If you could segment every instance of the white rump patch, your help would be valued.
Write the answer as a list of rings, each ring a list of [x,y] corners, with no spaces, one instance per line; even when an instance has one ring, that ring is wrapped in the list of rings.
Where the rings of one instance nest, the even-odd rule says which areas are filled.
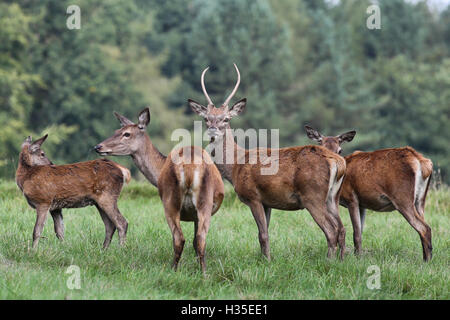
[[[330,175],[329,182],[328,195],[331,195],[334,183],[335,183],[335,178],[337,170],[337,166],[334,162],[330,167]]]
[[[328,194],[327,201],[329,206],[333,206],[335,198],[343,181],[344,176],[341,177],[338,181],[336,180],[337,168],[337,164],[333,163],[330,170],[330,176]]]
[[[181,165],[180,170],[180,185],[183,189],[185,186],[185,176],[183,167]]]
[[[195,168],[194,175],[193,184],[192,188],[195,190],[197,190],[200,186],[200,175],[198,167],[196,170]]]
[[[415,183],[414,200],[415,204],[417,204],[422,200],[425,195],[425,193],[428,181],[430,177],[423,179],[423,173],[422,175],[421,165],[419,160],[416,160],[417,165],[417,169],[415,172]]]
[[[191,188],[193,192],[192,193],[192,201],[195,207],[197,206],[197,198],[200,186],[200,173],[198,168],[197,167],[194,171],[193,183]]]

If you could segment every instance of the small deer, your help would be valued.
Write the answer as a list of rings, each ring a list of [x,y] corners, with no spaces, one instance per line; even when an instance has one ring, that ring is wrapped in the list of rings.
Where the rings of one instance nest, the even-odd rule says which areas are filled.
[[[423,251],[423,259],[428,262],[432,257],[432,250],[431,229],[424,219],[425,202],[433,167],[432,162],[410,147],[377,150],[372,152],[365,152],[357,151],[345,157],[347,168],[347,172],[343,184],[340,200],[340,204],[348,208],[353,226],[353,236],[356,254],[361,253],[361,237],[364,224],[366,209],[383,212],[397,210],[402,214],[409,223],[420,235]],[[354,130],[337,136],[324,136],[309,126],[305,126],[308,137],[332,151],[341,154],[341,143],[352,141],[356,133]]]
[[[54,221],[54,228],[57,238],[64,240],[64,229],[62,208],[79,208],[95,204],[105,225],[105,237],[103,248],[108,248],[116,228],[119,233],[119,243],[124,245],[128,224],[118,209],[117,201],[124,183],[128,183],[131,177],[129,170],[107,159],[101,159],[65,165],[54,165],[40,148],[48,135],[46,135],[33,142],[30,136],[22,144],[16,176],[16,182],[31,207],[36,209],[37,217],[33,233],[33,242],[32,247],[36,249],[49,211]]]
[[[346,167],[344,159],[323,147],[317,146],[304,146],[275,149],[258,148],[252,149],[243,149],[235,143],[234,136],[229,123],[232,118],[242,113],[246,105],[246,98],[237,102],[230,108],[229,103],[239,87],[240,81],[239,69],[234,64],[238,77],[236,84],[233,90],[220,108],[215,107],[205,88],[204,79],[207,68],[201,74],[201,84],[203,92],[208,102],[207,107],[190,99],[189,104],[193,111],[204,118],[207,128],[214,154],[233,155],[230,160],[223,161],[220,157],[213,157],[223,177],[231,182],[240,200],[250,208],[259,230],[259,241],[263,255],[270,261],[269,235],[268,230],[272,208],[283,210],[297,210],[306,208],[324,233],[328,244],[328,258],[335,257],[338,243],[340,248],[340,258],[343,258],[345,250],[345,229],[338,214],[338,201],[342,182]],[[279,163],[277,171],[269,174],[263,174],[263,170],[266,166],[266,155],[279,154],[272,159]],[[238,158],[239,153],[244,156]]]
[[[151,141],[150,137],[146,133],[146,128],[150,121],[150,108],[146,108],[139,113],[137,124],[114,111],[114,114],[121,124],[121,129],[117,130],[114,135],[95,146],[95,150],[102,155],[131,156],[138,168],[151,183],[158,188],[160,197],[163,203],[166,219],[173,236],[174,257],[172,266],[176,271],[184,246],[185,241],[179,221],[193,221],[195,230],[193,245],[200,263],[201,270],[205,273],[206,269],[205,253],[206,243],[206,237],[209,229],[211,216],[215,214],[220,207],[224,197],[224,186],[219,172],[206,151],[201,148],[192,146],[177,148],[171,151],[167,157],[161,154]]]

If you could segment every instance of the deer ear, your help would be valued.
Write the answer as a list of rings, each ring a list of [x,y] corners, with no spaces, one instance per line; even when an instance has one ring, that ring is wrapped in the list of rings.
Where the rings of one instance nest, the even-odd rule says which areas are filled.
[[[21,148],[23,148],[23,147],[31,144],[32,142],[32,136],[28,136],[24,141],[22,144]]]
[[[35,151],[39,150],[44,141],[47,139],[48,135],[47,133],[46,135],[45,135],[34,142],[30,145],[30,150],[31,152],[35,152]]]
[[[206,117],[208,108],[207,107],[202,105],[191,99],[188,99],[188,103],[191,108],[194,112],[202,117]]]
[[[348,142],[352,141],[355,135],[356,135],[356,131],[353,130],[342,134],[338,136],[339,142],[339,143]]]
[[[234,104],[231,108],[229,112],[230,116],[233,117],[239,115],[245,109],[246,103],[246,98],[243,98]]]
[[[114,115],[119,121],[121,125],[121,127],[123,127],[129,125],[133,125],[134,123],[132,121],[125,117],[121,115],[114,111]]]
[[[306,131],[308,138],[312,140],[316,141],[320,143],[322,142],[322,138],[323,138],[322,134],[317,131],[311,127],[307,125],[304,126],[306,127],[304,127]]]
[[[150,114],[150,110],[148,107],[141,111],[138,117],[138,126],[141,130],[146,128],[150,121],[151,116]]]

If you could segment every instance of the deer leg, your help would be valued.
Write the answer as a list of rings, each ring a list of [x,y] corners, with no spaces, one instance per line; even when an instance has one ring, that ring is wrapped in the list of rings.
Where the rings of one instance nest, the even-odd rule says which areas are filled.
[[[212,206],[208,206],[211,208],[205,208],[198,210],[197,214],[198,216],[198,229],[195,235],[197,246],[197,256],[199,260],[202,271],[205,275],[206,271],[205,250],[206,246],[206,238],[209,228],[210,224],[211,212]]]
[[[172,267],[176,272],[178,265],[184,246],[185,241],[181,228],[179,219],[177,220],[173,219],[169,219],[168,221],[169,227],[172,233],[173,239],[174,256],[173,260]]]
[[[117,206],[117,202],[115,200],[112,204],[110,199],[105,199],[107,200],[97,202],[97,204],[100,208],[107,216],[112,222],[118,231],[119,239],[119,244],[122,245],[126,242],[126,235],[128,227],[128,223],[119,210]],[[105,227],[106,229],[106,224]]]
[[[360,214],[361,230],[361,237],[362,235],[362,231],[363,233],[365,219],[366,213],[366,208],[360,207],[359,208]]]
[[[97,208],[104,223],[105,227],[105,239],[103,244],[103,248],[106,249],[108,248],[112,239],[114,232],[115,234],[116,228],[114,224],[109,218],[107,214],[98,206],[97,207]]]
[[[33,232],[33,240],[32,247],[34,250],[37,246],[46,220],[49,207],[48,205],[41,205],[36,208],[37,216],[35,226]]]
[[[267,228],[268,230],[270,222],[271,214],[271,210],[272,208],[264,206],[265,216],[266,218]]]
[[[197,256],[198,256],[197,243],[197,237],[196,237],[198,230],[198,224],[199,224],[198,220],[195,220],[194,223],[194,233],[193,246]]]
[[[355,254],[359,255],[361,252],[361,243],[362,227],[361,214],[360,209],[358,203],[352,202],[348,205],[348,208],[353,228],[353,238]]]
[[[51,214],[53,219],[54,225],[55,234],[59,240],[64,240],[64,227],[62,211],[61,209],[56,209],[58,210],[54,210],[50,211]]]
[[[166,220],[172,234],[173,242],[174,255],[172,267],[176,272],[178,265],[184,247],[185,241],[180,224],[180,210],[174,206],[167,200],[163,200]]]
[[[421,200],[420,202],[419,202],[415,204],[416,210],[423,219],[424,217],[424,202],[423,204]]]
[[[251,210],[254,218],[257,224],[259,232],[259,239],[261,250],[264,255],[270,262],[270,248],[269,243],[268,226],[266,221],[266,217],[265,213],[264,208],[261,202],[256,202],[256,201],[249,204]]]
[[[332,217],[334,219],[334,223],[333,224],[337,226],[338,230],[338,239],[337,239],[340,251],[340,259],[343,260],[345,253],[345,237],[346,233],[345,228],[340,218],[339,213],[338,204],[338,200],[331,205],[328,209],[329,214],[328,217]]]
[[[118,230],[119,239],[119,243],[120,245],[124,245],[126,240],[126,235],[128,227],[128,223],[119,210],[116,203],[114,206],[114,216],[112,220]],[[120,225],[120,227],[117,226]]]
[[[334,219],[329,216],[327,209],[324,205],[318,204],[320,205],[311,205],[305,206],[310,213],[314,220],[319,226],[324,233],[326,237],[328,246],[328,250],[327,257],[330,258],[334,258],[336,254],[339,234],[339,230],[337,225]]]
[[[401,213],[412,227],[418,232],[421,239],[422,246],[423,252],[423,260],[427,261],[431,260],[432,256],[432,238],[431,229],[428,224],[424,221],[423,217],[418,213],[413,203],[412,205],[400,206],[396,206],[397,210]]]

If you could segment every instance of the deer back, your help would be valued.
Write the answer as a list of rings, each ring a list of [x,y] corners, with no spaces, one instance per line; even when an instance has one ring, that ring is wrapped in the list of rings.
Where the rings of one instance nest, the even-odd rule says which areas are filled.
[[[106,194],[112,198],[112,200],[116,200],[120,194],[123,184],[129,179],[130,175],[128,170],[107,159],[96,160],[65,165],[39,165],[21,169],[18,175],[18,185],[20,181],[22,191],[30,203],[43,203],[52,204],[52,208],[82,207],[90,204],[98,198]]]
[[[417,183],[422,183],[431,176],[432,168],[432,162],[410,147],[404,147],[402,148],[395,148],[383,149],[370,152],[365,152],[357,151],[345,157],[347,164],[347,172],[343,187],[342,196],[343,200],[350,199],[354,194],[358,196],[361,205],[374,210],[382,210],[385,203],[390,201],[384,199],[393,195],[400,196],[408,196],[413,200]],[[393,210],[392,206],[384,208],[387,210]]]

